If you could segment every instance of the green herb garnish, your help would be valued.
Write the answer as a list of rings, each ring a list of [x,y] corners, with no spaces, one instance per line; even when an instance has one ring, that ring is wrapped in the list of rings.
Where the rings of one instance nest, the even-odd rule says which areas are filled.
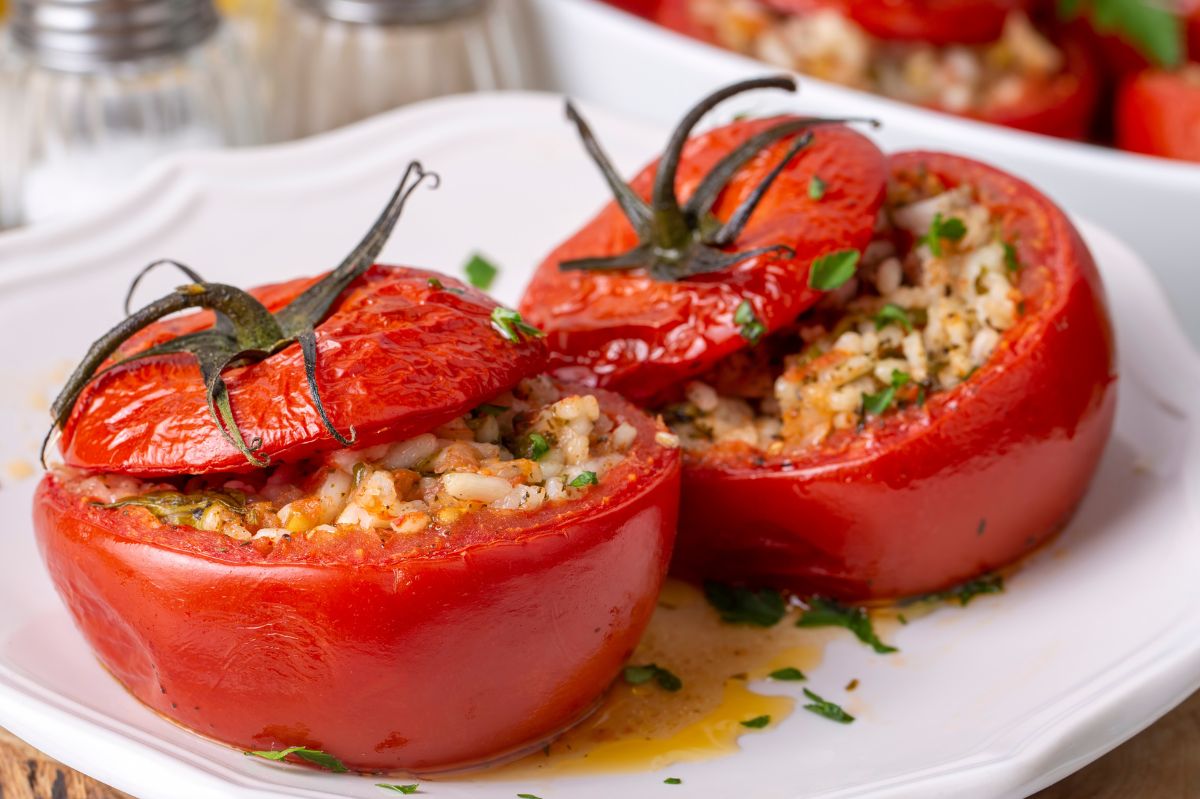
[[[549,451],[550,445],[548,441],[542,434],[535,432],[531,432],[526,437],[525,457],[531,460],[538,461]]]
[[[881,330],[889,324],[894,322],[898,324],[907,332],[912,332],[913,326],[908,314],[906,310],[896,304],[888,303],[875,315],[875,324],[877,330]]]
[[[837,704],[828,701],[806,688],[803,693],[812,703],[804,705],[805,709],[836,722],[844,724],[852,723],[855,719]]]
[[[598,479],[596,473],[592,471],[583,471],[567,484],[571,487],[578,488],[590,485],[594,485],[598,483]]]
[[[827,186],[826,182],[814,174],[810,179],[808,186],[808,196],[815,201],[820,201],[824,197]]]
[[[809,602],[809,607],[795,624],[799,627],[818,627],[839,626],[848,629],[862,642],[872,647],[875,652],[882,654],[897,652],[896,648],[884,644],[876,635],[869,615],[864,608],[842,605],[834,600],[821,597],[814,597]]]
[[[292,746],[279,751],[263,750],[256,750],[244,752],[248,756],[253,756],[274,761],[283,761],[289,756],[293,755],[299,758],[322,767],[334,773],[344,773],[349,770],[339,759],[323,751],[310,749],[300,746]]]
[[[765,728],[770,722],[772,718],[768,715],[762,715],[750,719],[741,721],[740,724],[745,727],[753,729],[760,729]]]
[[[419,784],[388,784],[380,783],[375,786],[393,792],[406,795],[411,795],[417,793],[419,788]]]
[[[801,670],[794,667],[785,667],[773,671],[768,675],[770,679],[780,681],[803,681],[807,679]]]
[[[478,253],[474,253],[466,263],[463,268],[469,283],[476,288],[485,291],[489,289],[499,271],[498,268]]]
[[[920,241],[926,244],[932,254],[939,257],[943,255],[942,240],[958,241],[966,234],[966,229],[962,220],[955,217],[944,218],[940,212],[935,214],[934,218],[926,235]]]
[[[894,400],[896,389],[889,386],[879,393],[863,393],[863,411],[864,415],[873,415],[878,416],[885,412]]]
[[[673,785],[677,785],[682,784],[682,779],[674,777],[670,777],[663,780],[664,784]]]
[[[678,692],[682,687],[682,682],[680,678],[670,671],[652,663],[645,665],[627,665],[623,671],[623,677],[626,683],[633,685],[641,685],[653,680],[664,690],[671,692]]]
[[[1134,47],[1147,59],[1161,67],[1171,68],[1179,66],[1184,59],[1185,39],[1182,15],[1169,3],[1156,3],[1143,0],[1058,0],[1058,14],[1061,19],[1068,20],[1085,14],[1100,33],[1115,33]]]
[[[718,611],[723,622],[746,624],[763,627],[772,627],[784,617],[786,605],[783,594],[773,589],[766,588],[755,590],[740,586],[731,586],[707,580],[704,584],[704,593],[709,603]]]
[[[1004,589],[1003,576],[996,574],[988,574],[961,584],[945,591],[932,593],[921,598],[927,601],[956,601],[963,607],[967,606],[971,600],[980,595],[1002,593]]]
[[[838,288],[854,276],[860,256],[859,252],[855,250],[843,250],[821,256],[813,261],[808,282],[810,287],[823,291],[830,291]]]
[[[1010,272],[1017,272],[1020,267],[1017,251],[1014,245],[1008,242],[1002,242],[1005,255],[1005,263],[1006,269]]]
[[[535,795],[526,793],[520,793],[516,795],[518,799],[542,799]]]
[[[441,280],[435,277],[432,277],[427,280],[427,284],[432,288],[436,290],[444,290],[445,287]]]
[[[740,335],[751,344],[757,344],[765,332],[765,327],[754,312],[753,307],[748,300],[743,300],[736,309],[733,319],[740,327]]]
[[[492,327],[506,340],[516,343],[520,341],[522,336],[536,338],[544,336],[543,332],[525,322],[519,312],[502,306],[497,306],[491,313]]]

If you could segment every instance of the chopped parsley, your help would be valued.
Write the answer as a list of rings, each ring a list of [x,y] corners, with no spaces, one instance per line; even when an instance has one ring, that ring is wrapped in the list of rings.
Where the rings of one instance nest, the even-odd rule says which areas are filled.
[[[813,261],[808,282],[810,287],[823,291],[830,291],[838,288],[854,276],[860,256],[859,252],[855,250],[843,250],[823,255]]]
[[[808,186],[808,196],[815,201],[820,201],[825,195],[827,186],[826,182],[816,175],[813,175],[810,179]]]
[[[1085,14],[1100,33],[1116,33],[1118,37],[1132,45],[1147,59],[1161,67],[1176,67],[1182,63],[1185,53],[1185,39],[1182,15],[1170,3],[1132,2],[1125,0],[1057,0],[1058,16],[1066,21]]]
[[[289,756],[294,756],[319,766],[335,773],[344,773],[349,770],[339,759],[323,751],[310,749],[300,746],[292,746],[279,751],[263,750],[256,750],[244,752],[248,756],[253,756],[274,761],[283,761]]]
[[[908,314],[904,308],[892,303],[888,303],[876,314],[875,319],[876,330],[880,330],[892,323],[897,323],[907,332],[912,332],[913,326]]]
[[[682,784],[682,779],[675,777],[670,777],[663,780],[664,784],[673,785],[677,785]]]
[[[502,306],[498,306],[491,312],[491,325],[506,340],[517,343],[521,340],[522,336],[535,338],[544,336],[543,332],[525,322],[519,312]]]
[[[646,665],[627,665],[623,671],[623,677],[626,683],[632,685],[641,685],[653,680],[662,689],[669,692],[678,692],[682,687],[682,680],[672,672],[655,664],[651,663]]]
[[[890,386],[880,392],[874,393],[864,393],[862,398],[864,415],[873,415],[878,416],[885,412],[892,403],[895,395],[895,388]]]
[[[996,574],[989,574],[966,582],[947,590],[926,595],[923,599],[930,601],[956,601],[963,607],[967,606],[971,600],[980,595],[1002,593],[1004,589],[1003,576]]]
[[[764,728],[770,723],[771,719],[770,715],[761,715],[750,719],[741,721],[740,724],[745,727],[753,729],[760,729]]]
[[[756,315],[752,306],[748,300],[743,300],[736,309],[733,319],[740,327],[740,335],[751,344],[757,344],[765,332],[765,327]]]
[[[594,485],[598,483],[597,474],[593,471],[583,471],[567,484],[571,487],[578,488],[590,485]]]
[[[526,793],[516,793],[517,799],[542,799],[535,795]]]
[[[525,457],[531,460],[536,461],[540,460],[550,450],[550,445],[548,441],[542,434],[535,432],[531,432],[526,437]]]
[[[809,602],[809,607],[795,624],[799,627],[817,627],[840,626],[852,632],[859,640],[868,645],[877,653],[885,655],[899,650],[883,643],[876,635],[869,615],[865,608],[842,605],[834,600],[821,597],[813,597]]]
[[[1004,242],[1002,244],[1005,256],[1005,265],[1008,272],[1016,272],[1020,269],[1020,265],[1016,248],[1012,243]]]
[[[962,220],[955,217],[944,218],[940,212],[935,214],[934,218],[926,235],[920,241],[926,244],[933,255],[939,257],[943,255],[942,240],[958,241],[965,235],[966,231],[965,225]]]
[[[762,627],[771,627],[778,623],[783,617],[786,611],[786,603],[782,594],[777,590],[766,588],[755,590],[740,586],[731,586],[713,581],[705,581],[704,592],[709,603],[718,611],[723,622],[745,624]]]
[[[855,719],[840,706],[824,699],[805,687],[804,694],[812,702],[803,706],[805,709],[836,722],[844,724],[852,723]]]
[[[803,681],[807,679],[802,671],[794,667],[785,667],[773,671],[768,675],[770,679],[780,681]]]
[[[432,277],[427,280],[427,284],[432,288],[436,290],[444,290],[445,286],[438,278]]]
[[[466,263],[463,268],[469,283],[473,286],[484,291],[489,289],[498,273],[499,269],[480,254],[475,252]]]
[[[419,784],[391,784],[379,783],[375,786],[398,794],[411,795],[417,793],[419,788]]]

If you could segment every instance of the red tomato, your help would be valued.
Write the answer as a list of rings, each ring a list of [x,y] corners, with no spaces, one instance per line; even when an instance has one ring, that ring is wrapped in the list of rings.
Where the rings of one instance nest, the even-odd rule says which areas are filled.
[[[842,126],[815,127],[813,142],[797,154],[778,177],[731,248],[738,251],[783,243],[795,250],[795,257],[772,253],[746,259],[731,268],[674,281],[655,280],[643,271],[561,271],[559,263],[576,258],[610,256],[630,250],[639,240],[616,204],[612,204],[544,259],[520,303],[523,315],[545,331],[552,353],[550,365],[559,377],[618,390],[635,400],[649,400],[748,344],[734,318],[739,306],[747,300],[768,332],[788,324],[821,294],[808,286],[809,267],[816,257],[845,249],[862,250],[869,242],[886,180],[885,158],[868,139]],[[787,118],[735,122],[691,138],[684,149],[676,183],[678,195],[685,200],[714,165],[737,145]],[[778,163],[792,142],[782,141],[762,151],[733,177],[712,208],[716,217],[724,221]],[[657,169],[652,163],[629,184],[643,198],[647,197]],[[819,202],[809,197],[809,183],[818,175],[828,188]]]
[[[909,406],[867,426],[861,433],[837,435],[791,459],[725,452],[685,459],[684,491],[675,569],[684,575],[766,584],[852,600],[898,597],[940,590],[1011,562],[1039,545],[1063,526],[1083,495],[1110,433],[1116,401],[1113,340],[1100,280],[1089,252],[1065,215],[1032,187],[991,167],[950,155],[915,152],[892,157],[893,175],[935,174],[948,186],[969,185],[1001,221],[1006,240],[1014,242],[1022,268],[1019,283],[1027,310],[984,367],[956,388],[932,394],[923,407]]]
[[[55,585],[101,662],[135,697],[166,717],[210,737],[244,749],[275,750],[297,745],[329,752],[356,770],[439,770],[509,757],[536,747],[588,712],[632,651],[654,607],[674,539],[679,480],[679,452],[655,444],[656,424],[618,396],[600,392],[601,406],[635,424],[639,435],[628,457],[579,500],[522,513],[482,510],[462,518],[440,550],[400,537],[384,548],[377,535],[348,536],[321,550],[298,537],[263,554],[213,533],[158,523],[142,508],[102,509],[84,502],[51,474],[42,480],[35,500],[34,519],[39,545]]]
[[[764,0],[767,4],[787,13],[805,13],[828,8],[837,10],[848,16],[871,34],[882,39],[926,42],[933,44],[981,44],[999,39],[1009,13],[1030,7],[1030,0]]]
[[[1178,72],[1144,71],[1129,78],[1120,87],[1117,97],[1115,129],[1117,146],[1125,150],[1170,158],[1200,162],[1200,65],[1191,65]]]
[[[450,420],[542,369],[546,347],[538,338],[509,342],[492,329],[490,314],[497,303],[484,295],[436,272],[376,265],[355,281],[317,327],[317,383],[328,387],[327,411],[338,430],[356,430],[358,445],[406,439]],[[135,362],[95,377],[80,396],[62,431],[61,446],[65,463],[80,468],[142,476],[221,472],[253,469],[242,454],[224,438],[208,411],[204,384],[194,357],[176,354]],[[294,344],[269,359],[226,371],[225,378],[239,426],[247,438],[261,438],[262,452],[278,460],[298,460],[314,452],[341,447],[322,424],[309,391],[300,347]],[[154,324],[128,341],[117,354],[124,358],[179,335],[212,326],[212,313],[202,312]],[[272,311],[286,304],[319,278],[301,279],[250,291]],[[453,291],[431,285],[434,278]]]

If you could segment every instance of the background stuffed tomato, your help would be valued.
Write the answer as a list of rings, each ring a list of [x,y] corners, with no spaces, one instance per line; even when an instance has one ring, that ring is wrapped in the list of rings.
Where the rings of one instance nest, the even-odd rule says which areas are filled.
[[[244,749],[276,749],[297,745],[329,752],[356,770],[442,770],[507,757],[540,744],[588,712],[632,651],[653,609],[674,539],[679,480],[678,453],[655,444],[656,425],[622,399],[601,392],[603,406],[638,426],[638,439],[628,457],[580,500],[524,515],[484,510],[459,520],[450,546],[379,551],[350,536],[338,549],[304,550],[265,555],[216,534],[156,524],[140,509],[105,510],[86,504],[48,474],[37,491],[34,520],[39,544],[53,581],[103,665],[144,704],[189,728]]]
[[[932,394],[922,408],[909,406],[856,433],[840,434],[791,458],[764,458],[750,451],[687,457],[675,569],[683,575],[770,585],[853,600],[899,597],[940,590],[1006,564],[1039,545],[1063,526],[1086,490],[1111,430],[1116,401],[1113,340],[1100,281],[1090,254],[1069,221],[1050,201],[1023,182],[990,167],[946,154],[905,153],[892,157],[892,174],[932,172],[948,186],[974,185],[980,201],[1001,217],[1006,240],[1014,241],[1022,268],[1019,285],[1026,303],[1025,313],[984,367],[956,388]]]

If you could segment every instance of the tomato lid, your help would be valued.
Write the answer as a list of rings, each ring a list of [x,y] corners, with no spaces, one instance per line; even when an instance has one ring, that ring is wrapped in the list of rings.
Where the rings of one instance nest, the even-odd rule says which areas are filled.
[[[823,294],[808,280],[814,260],[867,247],[885,194],[886,158],[870,140],[833,120],[789,116],[735,122],[690,138],[689,134],[704,113],[726,97],[754,88],[796,89],[791,78],[767,78],[738,83],[714,93],[691,110],[676,129],[661,160],[645,168],[628,186],[618,177],[575,109],[567,109],[617,198],[541,263],[522,301],[522,313],[547,333],[553,371],[561,378],[614,389],[644,402],[792,321]]]
[[[372,231],[338,269],[323,276],[256,288],[248,292],[204,281],[187,267],[181,267],[194,282],[134,313],[92,346],[52,408],[64,461],[72,467],[146,477],[233,471],[297,460],[323,450],[406,439],[442,425],[542,369],[546,352],[539,333],[485,295],[448,277],[420,269],[372,265],[409,194],[427,174],[414,164]],[[160,318],[179,309],[209,309],[168,320]]]
[[[995,41],[1001,36],[1008,13],[1030,7],[1030,0],[766,0],[767,4],[785,13],[810,13],[826,9],[836,10],[851,19],[872,35],[886,40],[923,42],[936,45],[961,44],[981,44]]]

